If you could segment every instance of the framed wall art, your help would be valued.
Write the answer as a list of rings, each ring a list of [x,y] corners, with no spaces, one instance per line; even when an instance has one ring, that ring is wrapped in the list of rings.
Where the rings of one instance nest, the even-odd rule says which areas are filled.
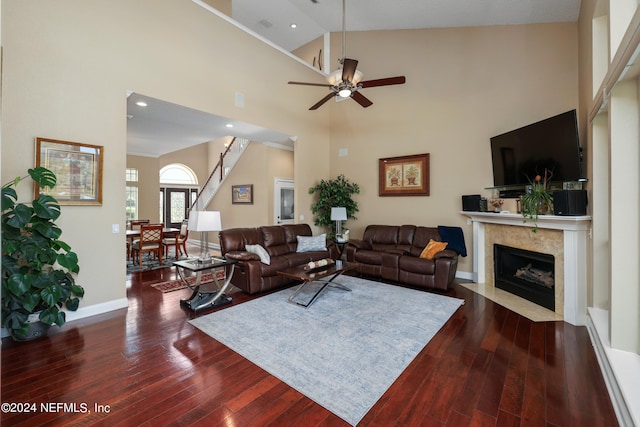
[[[379,159],[379,196],[429,196],[429,154],[423,154],[395,157],[383,158]]]
[[[248,184],[246,185],[232,185],[232,204],[253,204],[253,184]]]
[[[60,205],[102,205],[102,179],[104,147],[95,145],[57,140],[37,137],[36,142],[36,166],[41,166],[50,170],[56,175],[57,181],[54,188],[41,188],[36,183],[34,189],[36,197],[41,194],[46,194],[56,198]]]

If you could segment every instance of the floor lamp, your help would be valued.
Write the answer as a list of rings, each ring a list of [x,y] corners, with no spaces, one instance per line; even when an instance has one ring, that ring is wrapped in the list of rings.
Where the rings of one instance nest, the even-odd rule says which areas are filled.
[[[213,231],[222,231],[220,211],[192,211],[189,217],[188,230],[191,231],[201,232],[201,240],[200,238],[201,250],[198,259],[199,262],[206,262],[210,261],[211,257],[209,253],[208,240],[208,232]]]

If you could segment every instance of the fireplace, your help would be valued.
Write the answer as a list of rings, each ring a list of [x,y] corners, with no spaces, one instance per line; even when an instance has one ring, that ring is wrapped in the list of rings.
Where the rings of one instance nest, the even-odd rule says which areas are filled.
[[[494,279],[495,287],[502,289],[526,299],[550,310],[555,311],[555,260],[553,255],[515,248],[494,243]]]

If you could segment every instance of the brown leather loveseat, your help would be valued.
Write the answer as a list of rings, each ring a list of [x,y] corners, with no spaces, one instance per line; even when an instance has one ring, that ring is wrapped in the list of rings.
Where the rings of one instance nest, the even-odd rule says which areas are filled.
[[[339,253],[333,242],[327,241],[322,235],[313,237],[309,224],[288,224],[284,225],[265,226],[254,228],[239,228],[224,230],[219,233],[219,237],[222,255],[228,259],[232,259],[237,261],[231,283],[250,294],[266,291],[291,283],[291,279],[277,275],[277,271],[290,267],[302,265],[312,261],[328,258],[337,258]],[[306,243],[311,241],[315,243],[303,249],[304,244],[297,244],[304,241]],[[326,249],[322,249],[317,245],[320,241]]]
[[[459,252],[448,248],[436,253],[431,260],[419,257],[431,239],[439,242],[443,241],[437,227],[425,227],[410,225],[395,226],[387,225],[368,225],[361,240],[350,240],[347,249],[347,260],[358,263],[358,272],[365,275],[379,277],[383,279],[423,288],[447,289],[452,282],[456,274]]]

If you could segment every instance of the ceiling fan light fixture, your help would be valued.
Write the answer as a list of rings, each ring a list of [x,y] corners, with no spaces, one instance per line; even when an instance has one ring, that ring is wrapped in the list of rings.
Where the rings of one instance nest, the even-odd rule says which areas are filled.
[[[348,88],[344,88],[340,90],[339,89],[338,95],[343,98],[346,98],[351,96],[352,92],[352,90]]]
[[[339,86],[342,82],[342,78],[343,72],[342,68],[339,68],[328,75],[326,79],[329,84],[333,86]],[[361,81],[364,75],[361,71],[356,70],[354,74],[352,83],[355,87]]]

